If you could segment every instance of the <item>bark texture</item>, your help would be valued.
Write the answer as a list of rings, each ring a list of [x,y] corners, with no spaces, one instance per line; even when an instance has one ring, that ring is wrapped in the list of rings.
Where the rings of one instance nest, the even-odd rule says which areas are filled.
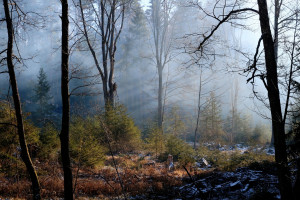
[[[283,0],[275,0],[275,6],[274,4],[275,9],[274,18],[274,50],[276,62],[277,64],[278,56],[278,43],[279,27],[278,29],[279,21],[280,12],[282,1]],[[271,146],[274,146],[274,136],[273,129],[272,129]]]
[[[265,60],[267,75],[266,77],[267,81],[267,86],[269,102],[271,113],[273,134],[274,134],[275,159],[277,164],[278,170],[279,186],[280,188],[281,198],[286,200],[293,199],[292,194],[292,189],[289,170],[288,171],[287,158],[285,136],[284,123],[282,117],[280,98],[278,83],[277,64],[275,55],[274,44],[272,37],[269,20],[267,4],[266,0],[258,0],[259,13],[261,30],[263,36],[263,40],[265,56]]]
[[[7,48],[7,64],[11,87],[14,104],[16,118],[17,120],[17,129],[21,151],[21,157],[25,165],[30,177],[32,183],[33,199],[37,200],[41,199],[40,192],[40,186],[36,172],[30,157],[25,137],[24,123],[23,122],[22,111],[19,93],[18,90],[17,82],[14,69],[13,58],[13,48],[14,30],[9,8],[8,0],[3,0],[4,9],[5,13],[5,18],[7,26],[8,39]]]
[[[72,200],[73,198],[72,172],[71,168],[69,148],[69,133],[70,111],[69,86],[69,58],[68,29],[69,25],[68,14],[68,0],[61,0],[62,6],[62,14],[61,18],[62,22],[62,37],[61,72],[61,85],[62,107],[62,121],[60,137],[61,145],[61,155],[64,174],[64,199],[68,200]]]

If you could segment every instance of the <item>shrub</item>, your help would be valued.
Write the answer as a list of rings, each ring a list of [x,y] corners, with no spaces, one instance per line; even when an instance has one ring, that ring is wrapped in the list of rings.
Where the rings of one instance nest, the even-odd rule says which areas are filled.
[[[146,143],[146,149],[152,153],[154,153],[156,157],[164,152],[165,148],[165,139],[163,135],[159,128],[155,127],[152,127],[149,132],[150,132],[147,138],[145,139]]]
[[[8,102],[4,101],[0,101],[0,123],[4,123],[0,125],[0,149],[1,159],[0,165],[3,171],[12,170],[12,166],[18,166],[17,170],[23,171],[19,169],[25,167],[21,163],[20,155],[19,138],[17,132],[17,128],[15,127],[16,123],[15,113],[13,109]],[[39,139],[38,132],[39,134],[39,129],[33,125],[30,121],[25,118],[24,123],[25,136],[30,154],[34,157],[36,153],[37,148],[39,145]]]
[[[222,154],[221,151],[217,150],[210,150],[206,147],[202,146],[198,148],[197,153],[197,160],[200,160],[201,158],[205,158],[211,166],[220,167],[218,166],[223,166],[228,162],[229,156],[226,154]]]
[[[43,159],[47,160],[51,159],[49,160],[57,159],[60,145],[59,140],[58,130],[55,129],[51,124],[47,123],[41,130],[40,135],[40,140],[42,144],[38,153],[38,156]]]
[[[195,157],[195,153],[191,146],[184,142],[184,141],[173,135],[168,135],[166,139],[166,145],[165,143],[166,149],[166,150],[162,158],[165,159],[166,159],[169,154],[173,155],[174,160],[176,161],[176,160],[180,162],[180,164],[184,165],[195,162],[194,155]]]
[[[95,122],[95,119],[91,118],[83,119],[78,117],[73,120],[70,127],[70,151],[71,157],[75,163],[81,166],[92,167],[102,164],[105,158],[105,154],[106,150],[100,143],[99,138],[97,138],[97,132],[98,128],[99,128]]]
[[[271,156],[264,153],[250,152],[243,154],[242,155],[239,151],[231,153],[226,152],[222,152],[218,150],[210,150],[206,147],[200,147],[197,152],[197,156],[200,160],[200,158],[205,158],[208,162],[211,165],[221,170],[229,171],[233,171],[237,169],[238,168],[243,167],[254,166],[260,163],[272,163],[274,160],[274,156]],[[256,163],[255,165],[252,163]]]
[[[250,139],[251,143],[254,144],[264,144],[271,141],[268,140],[271,138],[271,132],[270,128],[266,125],[263,125],[259,124],[254,128],[253,133]]]
[[[20,158],[16,157],[16,154],[12,155],[10,155],[4,152],[0,152],[0,175],[4,174],[5,177],[22,177],[27,176],[27,172],[24,164]]]
[[[135,151],[139,149],[141,144],[141,133],[137,126],[135,126],[133,119],[128,115],[124,106],[123,105],[119,105],[114,107],[107,107],[105,112],[100,115],[100,119],[103,123],[101,125],[99,135],[102,139],[103,143],[107,146],[108,139],[111,143],[111,146],[114,153],[125,153]]]
[[[186,144],[186,148],[184,148],[184,150],[179,154],[179,158],[178,160],[181,165],[185,165],[184,166],[195,162],[195,152],[193,148],[191,146],[187,145]]]
[[[7,124],[0,125],[0,150],[7,151],[8,151],[12,150],[12,146],[16,147],[20,144],[19,143],[16,127],[14,125],[16,125],[16,121],[14,111],[10,106],[8,103],[2,101],[2,103],[0,100],[0,121],[1,123],[5,123]],[[38,145],[39,141],[39,129],[33,125],[30,121],[25,119],[24,122],[24,127],[26,135],[26,140],[28,145]]]

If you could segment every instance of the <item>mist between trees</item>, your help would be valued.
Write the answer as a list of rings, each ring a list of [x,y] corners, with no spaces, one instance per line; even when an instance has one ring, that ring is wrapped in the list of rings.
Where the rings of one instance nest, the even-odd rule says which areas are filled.
[[[299,9],[298,1],[272,0],[242,1],[153,0],[149,1],[129,0],[96,0],[43,1],[5,0],[1,9],[9,8],[11,13],[0,12],[0,123],[1,177],[15,177],[21,181],[32,166],[31,182],[36,173],[34,167],[38,165],[37,174],[42,177],[51,169],[53,174],[57,170],[64,175],[64,190],[56,195],[71,199],[80,196],[80,189],[84,170],[98,170],[111,165],[116,176],[114,185],[104,179],[111,195],[126,199],[134,193],[128,189],[122,166],[122,155],[150,154],[156,162],[166,162],[169,154],[182,166],[194,165],[200,155],[212,155],[206,151],[209,146],[233,146],[237,144],[253,147],[275,145],[275,159],[270,157],[265,158],[278,164],[279,189],[282,199],[296,198],[295,188],[299,187],[299,182],[287,180],[283,177],[300,176],[289,173],[288,164],[299,167],[298,149],[299,123]],[[49,195],[40,191],[45,185],[45,181],[32,186],[33,199]],[[28,154],[28,164],[22,153],[25,168],[18,154],[26,147]],[[17,138],[25,134],[24,147]],[[230,165],[221,166],[216,160],[210,159],[227,171]],[[47,169],[39,170],[40,163],[46,163]],[[64,163],[64,156],[69,157],[71,163]],[[12,69],[15,73],[16,85],[13,84]],[[57,169],[61,161],[63,166],[63,172]],[[9,15],[11,19],[11,32],[8,25]],[[277,142],[283,138],[282,146]],[[14,197],[18,192],[12,193],[10,197]],[[69,173],[69,183],[65,182]]]

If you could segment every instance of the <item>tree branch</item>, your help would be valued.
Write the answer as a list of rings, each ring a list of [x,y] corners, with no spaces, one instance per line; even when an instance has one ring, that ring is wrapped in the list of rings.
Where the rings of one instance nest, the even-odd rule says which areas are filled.
[[[257,66],[256,68],[258,58],[257,57],[258,55],[261,42],[263,40],[264,34],[262,35],[261,36],[259,40],[256,48],[256,52],[255,52],[253,64],[249,66],[247,70],[243,71],[246,72],[248,72],[252,70],[253,69],[254,69],[251,77],[247,79],[247,83],[251,80],[253,80],[256,75],[255,74],[257,70]],[[263,77],[262,80],[264,80]],[[265,85],[266,87],[266,84]]]
[[[4,123],[0,122],[0,125],[5,125],[12,126],[16,128],[18,128],[18,126],[14,124],[10,123]]]
[[[208,36],[204,36],[204,39],[200,44],[197,49],[198,51],[201,50],[202,52],[202,47],[209,38],[210,40],[210,38],[214,33],[220,26],[222,24],[226,22],[230,17],[230,16],[241,12],[245,12],[249,11],[254,12],[258,14],[260,13],[256,10],[251,8],[245,8],[243,9],[239,9],[230,11],[223,19],[219,21],[219,22],[212,30]]]

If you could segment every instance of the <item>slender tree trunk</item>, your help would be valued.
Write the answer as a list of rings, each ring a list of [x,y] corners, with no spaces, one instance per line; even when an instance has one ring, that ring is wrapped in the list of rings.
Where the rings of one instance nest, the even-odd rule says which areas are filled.
[[[194,133],[194,149],[196,149],[197,136],[199,124],[200,122],[201,106],[201,102],[202,86],[202,67],[200,70],[200,77],[199,82],[200,80],[199,87],[198,99],[197,114],[197,118],[196,125]]]
[[[261,30],[263,36],[263,40],[265,55],[265,59],[267,74],[267,86],[269,102],[271,111],[272,125],[274,136],[275,158],[277,164],[278,170],[279,186],[282,199],[287,200],[292,199],[292,189],[289,170],[288,171],[287,158],[285,136],[284,123],[282,117],[280,98],[278,83],[277,64],[274,49],[274,43],[273,41],[269,23],[267,3],[266,0],[258,0],[259,13]]]
[[[230,136],[230,143],[233,144],[236,132],[236,128],[237,110],[238,110],[237,108],[238,92],[238,83],[236,78],[234,84],[234,85],[232,89],[231,99],[232,103],[231,101],[232,117],[232,125],[231,123],[232,127]]]
[[[230,137],[230,143],[232,146],[233,142],[233,136],[235,133],[235,122],[234,124],[235,120],[235,109],[236,108],[232,107],[232,127]]]
[[[277,64],[278,56],[278,34],[279,36],[278,29],[278,25],[280,13],[281,6],[281,2],[283,1],[279,0],[275,0],[275,9],[274,14],[275,12],[274,17],[274,50],[276,62]],[[274,136],[273,127],[272,129],[271,146],[274,146]]]
[[[13,43],[14,33],[12,21],[8,4],[8,0],[3,0],[3,3],[5,12],[5,16],[7,27],[8,38],[7,53],[7,63],[11,86],[14,104],[16,118],[17,120],[17,130],[19,138],[19,141],[21,149],[21,157],[25,165],[30,177],[32,183],[33,199],[37,200],[41,199],[40,192],[40,186],[37,175],[30,157],[27,146],[25,136],[24,124],[23,121],[21,104],[18,89],[17,82],[14,69],[13,58]]]
[[[282,0],[275,0],[275,6],[274,23],[274,50],[276,62],[277,62],[278,54],[278,39],[279,31],[278,33],[279,29],[278,31],[279,20],[281,5]]]
[[[159,129],[163,134],[163,77],[163,70],[169,58],[169,48],[168,43],[170,39],[167,36],[169,32],[168,28],[170,24],[170,20],[168,12],[170,11],[167,5],[170,1],[153,0],[155,1],[151,1],[151,21],[153,28],[153,39],[155,50],[154,54],[156,62],[156,67],[158,71],[159,80],[158,91],[157,123]]]
[[[72,177],[72,173],[70,160],[69,147],[69,132],[70,110],[69,87],[69,62],[68,31],[69,22],[68,17],[68,0],[61,0],[62,6],[62,14],[61,18],[62,22],[62,41],[61,74],[61,91],[63,111],[62,112],[62,121],[60,137],[61,145],[61,152],[62,162],[64,174],[64,198],[67,200],[73,200]]]
[[[162,81],[163,71],[161,66],[159,66],[158,69],[159,81],[158,98],[158,128],[162,131],[163,118],[162,114],[163,114],[162,108],[163,109],[162,103],[163,89]]]
[[[165,112],[166,106],[167,96],[167,92],[169,84],[169,68],[168,66],[168,71],[166,79],[164,91],[161,92],[163,93],[162,97],[163,95],[162,99],[163,97],[162,104],[162,109],[161,113],[162,112],[161,116],[162,120],[161,118],[162,123],[161,134],[164,134],[163,124]]]

